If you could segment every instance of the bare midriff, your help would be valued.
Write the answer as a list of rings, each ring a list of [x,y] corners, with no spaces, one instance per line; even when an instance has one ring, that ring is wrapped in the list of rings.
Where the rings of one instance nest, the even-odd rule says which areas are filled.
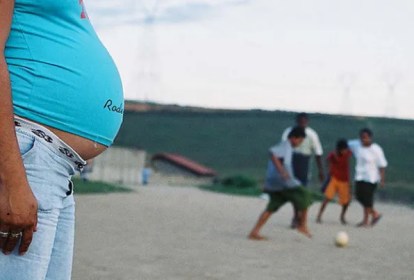
[[[86,161],[93,158],[97,156],[106,150],[107,146],[98,143],[80,136],[70,133],[42,124],[38,124],[46,128],[52,132],[73,149],[80,157]],[[34,122],[32,119],[28,121]]]
[[[55,134],[73,149],[74,149],[76,153],[81,156],[84,160],[87,160],[95,157],[100,154],[108,148],[103,145],[77,135],[70,133],[51,127],[41,124],[45,127],[51,131]]]
[[[103,152],[108,148],[103,145],[77,135],[66,132],[50,127],[46,126],[42,124],[43,126],[47,128],[55,134],[75,151],[80,155],[82,159],[86,160],[91,159],[97,156]]]

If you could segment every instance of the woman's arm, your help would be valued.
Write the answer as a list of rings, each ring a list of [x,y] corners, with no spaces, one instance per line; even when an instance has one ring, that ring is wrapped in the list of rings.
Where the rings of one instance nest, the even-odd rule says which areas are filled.
[[[13,109],[11,95],[11,89],[8,68],[4,56],[5,44],[9,35],[14,6],[14,0],[0,0],[0,106],[0,127],[1,131],[0,144],[0,234],[0,249],[6,254],[8,254],[19,244],[20,238],[14,238],[9,234],[22,232],[22,238],[19,248],[19,253],[23,254],[27,251],[32,239],[33,233],[36,229],[37,219],[37,202],[29,186],[20,153],[15,131],[13,116]],[[4,235],[9,232],[8,238]]]

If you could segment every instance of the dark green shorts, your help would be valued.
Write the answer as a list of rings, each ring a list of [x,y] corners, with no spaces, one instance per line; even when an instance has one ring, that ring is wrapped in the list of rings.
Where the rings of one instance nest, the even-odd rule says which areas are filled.
[[[271,212],[275,212],[282,206],[287,202],[291,202],[297,210],[304,210],[308,208],[312,203],[312,198],[311,194],[309,190],[303,187],[296,187],[298,188],[288,189],[276,192],[269,192],[270,199],[266,209],[266,211]]]

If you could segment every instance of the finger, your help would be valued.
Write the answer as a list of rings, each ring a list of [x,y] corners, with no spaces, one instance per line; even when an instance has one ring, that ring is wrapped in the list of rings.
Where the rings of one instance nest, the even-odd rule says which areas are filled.
[[[20,240],[21,236],[21,231],[17,230],[14,230],[10,232],[6,242],[4,243],[3,248],[3,253],[7,255],[8,255],[13,251],[17,244]]]
[[[4,225],[0,225],[0,250],[2,249],[7,240],[9,231],[9,227]]]
[[[29,247],[31,243],[33,238],[34,228],[30,228],[23,231],[23,236],[22,234],[21,242],[19,248],[19,255],[23,255],[27,252]]]

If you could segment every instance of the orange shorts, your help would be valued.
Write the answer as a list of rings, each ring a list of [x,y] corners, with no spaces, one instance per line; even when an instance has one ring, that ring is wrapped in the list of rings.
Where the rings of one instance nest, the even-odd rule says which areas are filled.
[[[334,198],[336,194],[338,194],[339,200],[339,204],[344,205],[348,204],[350,202],[351,198],[350,186],[349,182],[345,181],[340,181],[333,177],[331,177],[324,193],[326,198],[330,200]]]

